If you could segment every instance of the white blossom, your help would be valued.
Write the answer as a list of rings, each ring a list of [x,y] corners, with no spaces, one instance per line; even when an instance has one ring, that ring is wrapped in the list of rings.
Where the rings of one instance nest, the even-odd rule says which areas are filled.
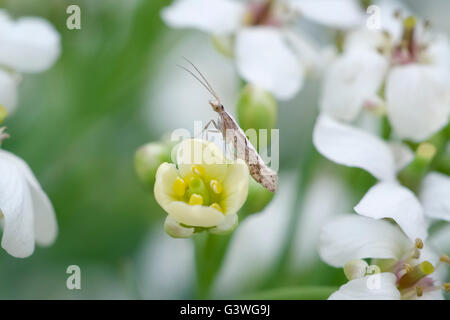
[[[322,230],[319,251],[323,260],[334,267],[344,267],[347,263],[356,259],[372,259],[364,276],[350,280],[328,298],[331,299],[367,299],[371,300],[378,299],[386,300],[391,299],[443,299],[442,287],[446,274],[446,266],[440,257],[428,246],[419,239],[412,241],[395,225],[385,220],[380,220],[354,215],[342,215],[329,222]]]
[[[17,87],[19,83],[21,73],[34,73],[44,71],[51,67],[60,55],[60,36],[53,26],[44,19],[36,17],[23,17],[16,20],[9,17],[5,10],[0,10],[0,28],[2,31],[0,35],[0,104],[4,106],[10,112],[14,111],[17,101]]]
[[[231,53],[236,61],[237,70],[244,80],[267,90],[272,93],[278,98],[283,100],[292,98],[302,86],[306,67],[309,63],[304,58],[313,56],[310,51],[315,51],[307,38],[300,38],[292,29],[292,17],[299,13],[312,20],[327,25],[344,28],[358,24],[361,20],[361,13],[356,2],[352,0],[328,1],[330,0],[252,1],[212,0],[179,0],[163,10],[162,17],[169,26],[177,28],[195,28],[216,36],[231,38]]]
[[[2,178],[0,181],[0,220],[3,226],[3,233],[1,245],[8,253],[15,257],[23,258],[32,254],[34,250],[35,241],[40,245],[49,245],[53,243],[57,234],[57,225],[54,210],[50,201],[28,166],[23,160],[9,152],[0,149],[0,174]]]
[[[446,35],[433,33],[413,18],[403,16],[404,20],[392,18],[378,30],[370,30],[365,27],[351,32],[346,39],[343,53],[332,64],[326,73],[320,105],[321,109],[337,119],[350,122],[356,119],[364,107],[371,109],[385,109],[390,123],[398,137],[419,142],[425,140],[444,127],[448,122],[450,111],[450,91],[448,85],[450,77],[450,47]],[[380,7],[381,12],[388,12],[393,16],[393,9]]]

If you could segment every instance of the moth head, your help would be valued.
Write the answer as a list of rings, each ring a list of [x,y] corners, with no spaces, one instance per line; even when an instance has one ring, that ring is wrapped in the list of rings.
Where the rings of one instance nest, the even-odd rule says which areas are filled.
[[[211,106],[213,110],[213,111],[218,112],[220,112],[224,110],[224,107],[220,102],[216,101],[209,101],[209,103]]]

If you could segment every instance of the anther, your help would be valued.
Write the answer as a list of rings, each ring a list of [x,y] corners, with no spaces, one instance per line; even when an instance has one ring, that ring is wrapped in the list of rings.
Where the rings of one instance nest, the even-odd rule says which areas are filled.
[[[406,272],[407,273],[412,272],[414,269],[415,268],[411,265],[407,263],[405,263],[404,265],[403,263],[403,268]]]
[[[196,194],[192,194],[189,200],[189,205],[193,206],[196,205],[202,205],[203,203],[203,197],[200,195]]]
[[[214,193],[219,194],[223,191],[223,189],[222,185],[219,181],[215,180],[211,180],[210,182],[210,186]]]
[[[203,167],[199,165],[195,165],[193,166],[192,167],[192,172],[197,175],[202,176],[205,174],[205,171]]]
[[[423,286],[416,286],[415,288],[417,296],[420,297],[423,295],[423,290],[424,290]]]
[[[440,261],[445,263],[450,264],[450,257],[445,254],[442,254],[440,258]]]
[[[184,180],[179,177],[177,177],[174,183],[173,188],[174,193],[178,196],[183,196],[185,193],[186,188],[186,184],[185,184]]]
[[[423,242],[420,238],[416,238],[415,241],[415,248],[420,249],[424,248],[423,247]]]
[[[444,282],[443,287],[446,292],[450,292],[450,283],[445,283]]]

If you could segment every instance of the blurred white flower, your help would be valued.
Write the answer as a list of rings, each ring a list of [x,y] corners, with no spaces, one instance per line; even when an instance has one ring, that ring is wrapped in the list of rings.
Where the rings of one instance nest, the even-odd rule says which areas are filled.
[[[290,212],[292,203],[295,196],[295,184],[297,177],[296,173],[291,172],[280,175],[280,180],[279,189],[270,203],[262,212],[252,215],[245,219],[235,231],[229,247],[225,262],[214,286],[214,297],[221,299],[241,294],[250,290],[269,274],[274,263],[278,257],[284,241],[284,236],[290,220]]]
[[[405,233],[412,239],[418,238],[425,239],[427,235],[427,227],[422,206],[412,191],[398,183],[396,179],[397,172],[409,163],[413,158],[412,152],[405,146],[401,144],[389,144],[377,137],[369,134],[362,130],[339,122],[324,114],[318,119],[314,129],[313,142],[318,151],[327,158],[337,163],[351,167],[356,167],[364,169],[381,181],[370,189],[354,209],[358,214],[376,219],[391,218],[396,221]]]
[[[49,245],[53,243],[57,234],[57,224],[54,210],[50,201],[26,163],[20,158],[7,151],[0,150],[0,174],[2,178],[0,182],[0,220],[3,226],[3,233],[1,245],[11,256],[22,258],[30,255],[34,252],[35,241],[40,245]]]
[[[314,179],[306,192],[302,208],[299,214],[299,220],[295,239],[293,240],[292,257],[293,260],[289,267],[294,274],[312,267],[319,260],[318,249],[320,231],[325,224],[340,212],[346,212],[351,206],[351,200],[350,191],[345,183],[335,174],[322,170]]]
[[[395,132],[400,138],[423,141],[447,125],[450,113],[450,92],[448,84],[450,77],[450,47],[446,35],[430,33],[429,28],[418,23],[414,17],[392,19],[379,30],[370,30],[365,27],[351,32],[346,39],[343,54],[334,61],[326,73],[320,105],[321,109],[339,120],[352,121],[356,119],[363,107],[380,111],[386,110],[390,122]],[[381,8],[381,12],[388,12],[393,15],[393,8]],[[384,94],[380,92],[384,86]]]
[[[221,51],[225,51],[234,56],[239,74],[248,82],[268,90],[281,100],[286,100],[292,98],[302,86],[305,69],[302,56],[310,57],[312,48],[307,39],[300,39],[292,29],[292,19],[299,11],[309,18],[323,24],[343,28],[355,25],[361,21],[361,13],[356,2],[352,0],[331,1],[327,0],[255,1],[209,0],[179,0],[163,10],[162,17],[168,25],[177,28],[192,27],[213,34]]]
[[[449,261],[447,256],[443,255],[440,257],[419,239],[412,241],[405,236],[398,227],[385,220],[379,220],[353,215],[343,215],[330,222],[323,228],[320,239],[320,255],[325,262],[335,267],[343,267],[348,263],[353,263],[358,259],[377,259],[371,261],[372,265],[368,266],[366,273],[352,279],[328,298],[332,299],[443,299],[442,291],[446,274],[446,265]]]
[[[185,239],[174,239],[167,235],[160,227],[151,230],[151,231],[144,247],[139,255],[137,267],[137,274],[136,279],[139,279],[138,287],[143,299],[181,299],[189,296],[189,291],[194,288],[195,282],[192,276],[195,272],[195,255],[193,242]]]
[[[435,219],[441,219],[450,222],[450,177],[446,174],[435,172],[430,172],[425,177],[422,183],[419,197],[424,207],[425,214],[429,217]]]
[[[18,83],[18,73],[34,73],[44,71],[51,67],[59,56],[61,48],[59,35],[52,25],[42,18],[34,17],[23,17],[16,20],[11,19],[5,10],[0,10],[0,28],[2,31],[0,37],[0,104],[4,105],[9,112],[13,111],[17,101],[16,94],[16,87]]]

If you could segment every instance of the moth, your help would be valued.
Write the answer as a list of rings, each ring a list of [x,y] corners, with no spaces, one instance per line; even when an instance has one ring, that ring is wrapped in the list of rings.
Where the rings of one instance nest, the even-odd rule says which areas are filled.
[[[237,157],[245,161],[249,169],[251,176],[260,184],[269,191],[274,192],[277,190],[278,178],[277,173],[267,166],[236,121],[226,110],[216,93],[206,78],[192,62],[185,58],[184,58],[194,69],[198,75],[194,74],[191,70],[179,65],[183,69],[191,75],[213,96],[214,100],[210,100],[209,103],[212,108],[218,115],[218,121],[211,120],[205,127],[205,131],[211,123],[222,135],[225,142],[233,145],[236,152]]]

